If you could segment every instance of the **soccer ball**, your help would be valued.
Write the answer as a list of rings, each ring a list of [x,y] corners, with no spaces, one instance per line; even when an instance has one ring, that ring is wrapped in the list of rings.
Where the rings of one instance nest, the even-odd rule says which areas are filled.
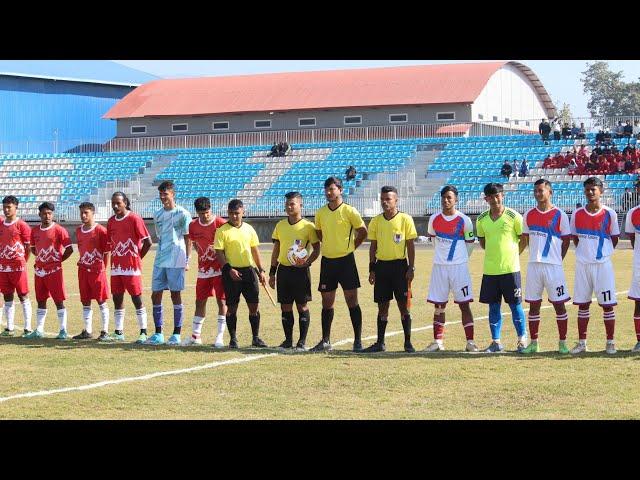
[[[294,245],[287,251],[287,258],[292,266],[298,265],[303,265],[306,261],[309,255],[307,250],[304,248],[302,248],[298,245]]]

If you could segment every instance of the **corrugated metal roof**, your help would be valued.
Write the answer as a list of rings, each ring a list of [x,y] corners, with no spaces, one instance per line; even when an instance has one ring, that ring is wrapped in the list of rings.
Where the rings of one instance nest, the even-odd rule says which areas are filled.
[[[105,114],[105,118],[136,118],[148,116],[170,116],[249,112],[301,110],[307,109],[452,103],[473,103],[493,73],[507,62],[488,62],[472,64],[424,65],[416,66],[267,74],[158,80],[142,85],[129,94]]]
[[[93,83],[129,86],[138,86],[144,83],[158,79],[158,77],[111,61],[99,60],[0,60],[0,75],[58,80],[87,83]]]

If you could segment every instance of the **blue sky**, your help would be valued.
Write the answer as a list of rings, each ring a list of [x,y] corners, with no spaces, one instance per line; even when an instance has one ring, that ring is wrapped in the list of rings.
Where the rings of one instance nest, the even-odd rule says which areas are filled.
[[[296,71],[306,71],[357,68],[426,64],[479,62],[475,60],[320,60],[152,60],[117,60],[118,63],[165,78],[251,74]],[[588,117],[587,104],[588,98],[582,93],[581,74],[586,68],[588,60],[517,60],[527,65],[537,74],[549,92],[558,109],[565,103],[569,104],[574,117]],[[625,81],[637,80],[640,76],[640,60],[616,60],[608,62],[613,71],[624,71]]]

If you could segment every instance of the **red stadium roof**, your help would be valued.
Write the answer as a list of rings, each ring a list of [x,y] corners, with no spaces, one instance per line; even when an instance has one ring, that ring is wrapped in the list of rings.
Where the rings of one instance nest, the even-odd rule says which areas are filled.
[[[437,135],[453,134],[460,133],[464,134],[468,132],[473,124],[467,123],[464,124],[459,124],[442,126],[437,129],[435,133]]]
[[[212,114],[277,111],[374,106],[473,103],[494,73],[507,63],[520,69],[532,82],[547,110],[555,110],[549,96],[539,80],[529,68],[517,62],[489,62],[470,64],[425,65],[401,67],[304,72],[156,80],[138,87],[113,106],[103,117],[112,119],[135,118],[154,116],[208,115]]]

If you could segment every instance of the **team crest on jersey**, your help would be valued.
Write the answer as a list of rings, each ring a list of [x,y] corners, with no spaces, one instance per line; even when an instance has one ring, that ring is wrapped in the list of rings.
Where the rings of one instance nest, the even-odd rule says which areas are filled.
[[[398,233],[397,233],[395,234],[394,235],[394,243],[399,244],[402,240],[402,234]]]

